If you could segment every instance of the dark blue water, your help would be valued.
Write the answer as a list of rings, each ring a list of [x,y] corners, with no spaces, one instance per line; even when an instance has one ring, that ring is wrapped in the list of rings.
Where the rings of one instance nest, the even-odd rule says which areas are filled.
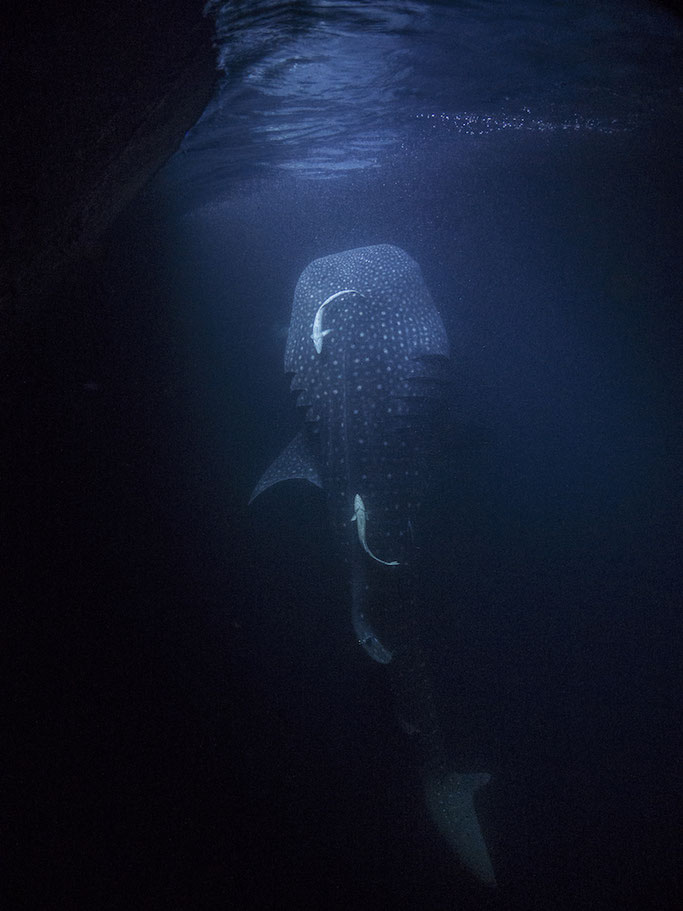
[[[70,601],[52,659],[63,702],[50,743],[63,795],[35,795],[49,807],[40,859],[55,882],[99,907],[311,908],[667,909],[680,900],[681,195],[680,27],[654,5],[521,3],[395,4],[226,4],[217,12],[224,79],[215,101],[174,158],[111,234],[107,266],[91,282],[96,307],[71,316],[80,342],[66,353],[55,390],[70,416],[54,459],[57,517],[42,533],[59,542],[55,574],[77,566],[78,583],[54,583]],[[500,886],[486,892],[460,871],[428,818],[384,673],[353,641],[346,588],[318,491],[284,487],[247,510],[250,489],[299,424],[281,362],[294,285],[302,269],[318,256],[373,243],[396,243],[418,261],[451,338],[457,380],[429,523],[424,629],[432,648],[439,706],[456,768],[493,774],[478,803]],[[56,332],[68,347],[73,325]]]

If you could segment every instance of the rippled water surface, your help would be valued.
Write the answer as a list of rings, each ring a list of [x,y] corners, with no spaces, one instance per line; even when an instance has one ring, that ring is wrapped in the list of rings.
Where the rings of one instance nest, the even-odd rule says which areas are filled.
[[[675,71],[681,48],[679,23],[671,15],[645,3],[593,2],[558,3],[545,0],[482,0],[459,3],[382,2],[366,3],[209,3],[207,9],[216,18],[221,88],[198,125],[188,134],[183,148],[205,179],[231,178],[269,168],[294,169],[311,176],[333,176],[348,170],[376,167],[390,154],[434,131],[467,137],[508,130],[551,131],[574,130],[623,131],[653,119],[680,117],[679,86]]]

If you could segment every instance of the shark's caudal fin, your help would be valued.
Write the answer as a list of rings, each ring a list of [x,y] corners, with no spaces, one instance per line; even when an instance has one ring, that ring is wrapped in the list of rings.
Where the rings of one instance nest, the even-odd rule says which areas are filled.
[[[425,778],[424,784],[427,805],[432,818],[464,866],[483,883],[489,886],[495,886],[496,882],[494,872],[473,802],[474,792],[489,782],[491,776],[487,773],[459,774],[453,773],[445,776],[433,775]]]

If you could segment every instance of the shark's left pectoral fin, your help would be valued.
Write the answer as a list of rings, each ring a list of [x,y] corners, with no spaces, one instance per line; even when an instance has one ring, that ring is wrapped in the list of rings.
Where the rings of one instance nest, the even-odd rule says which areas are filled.
[[[496,886],[496,881],[492,865],[474,805],[474,793],[490,781],[489,773],[458,774],[454,773],[446,776],[434,775],[424,778],[426,801],[432,818],[464,866],[483,883],[489,886]]]
[[[282,481],[302,479],[322,488],[322,482],[316,461],[303,433],[299,433],[282,452],[266,471],[256,486],[249,500],[249,505],[260,494],[270,487]]]

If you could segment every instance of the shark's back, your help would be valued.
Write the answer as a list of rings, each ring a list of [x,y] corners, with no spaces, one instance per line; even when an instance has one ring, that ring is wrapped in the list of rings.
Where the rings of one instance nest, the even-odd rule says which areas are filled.
[[[403,545],[409,520],[414,519],[425,477],[423,457],[436,422],[436,412],[444,394],[444,377],[449,348],[445,329],[415,261],[397,246],[385,244],[354,249],[317,259],[303,271],[296,287],[285,356],[285,370],[293,375],[292,388],[299,392],[298,404],[306,408],[308,435],[319,459],[321,481],[331,501],[333,520],[339,526],[350,519],[354,495],[361,494],[369,512],[369,533],[386,559],[389,551]],[[321,328],[326,334],[319,352],[310,337],[318,309],[331,297],[325,308]]]
[[[325,388],[343,379],[343,365],[335,355],[335,335],[342,326],[349,349],[355,353],[347,366],[353,377],[359,381],[373,377],[383,368],[383,382],[377,391],[385,395],[400,394],[402,383],[415,372],[414,358],[426,355],[447,357],[449,352],[445,329],[424,282],[418,265],[407,253],[393,245],[384,244],[353,249],[314,260],[302,273],[296,287],[285,355],[285,371],[294,375],[293,388],[301,391],[301,402],[316,401],[321,385]],[[347,294],[332,302],[325,314],[325,328],[333,330],[320,356],[311,341],[311,332],[317,310],[324,301],[341,289],[354,289],[358,294]]]

